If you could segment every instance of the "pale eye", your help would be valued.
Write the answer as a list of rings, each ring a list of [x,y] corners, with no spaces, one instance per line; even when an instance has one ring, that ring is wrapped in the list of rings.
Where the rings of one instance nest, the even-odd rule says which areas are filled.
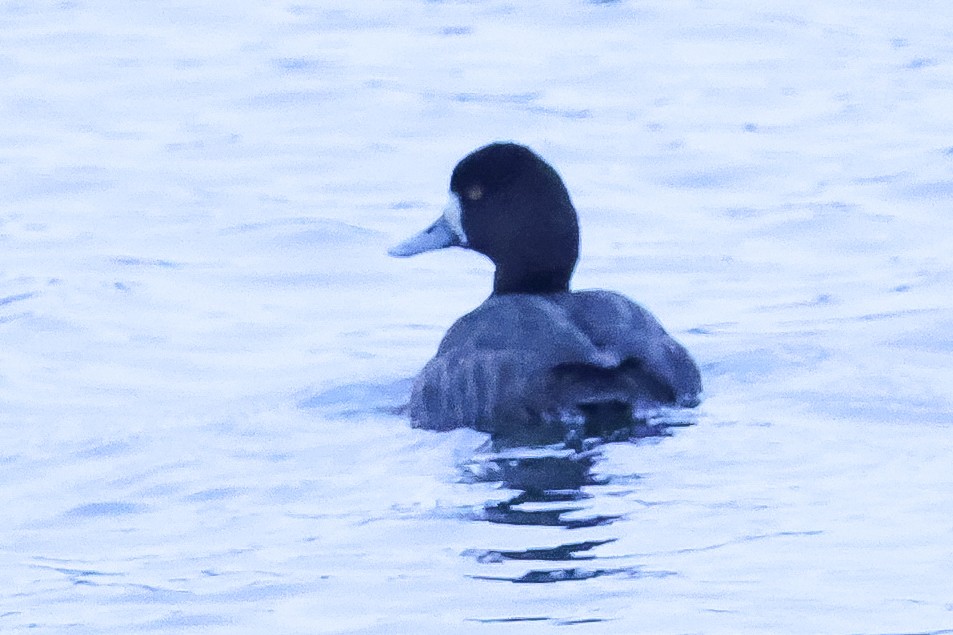
[[[465,190],[465,195],[467,199],[472,201],[476,201],[482,198],[483,194],[483,190],[480,185],[476,184],[469,187]]]

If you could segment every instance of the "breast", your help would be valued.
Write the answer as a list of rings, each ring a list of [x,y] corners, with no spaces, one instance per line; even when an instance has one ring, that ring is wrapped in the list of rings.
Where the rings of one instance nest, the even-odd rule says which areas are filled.
[[[683,347],[669,336],[650,312],[620,295],[601,290],[541,295],[517,294],[494,296],[456,322],[444,336],[437,353],[416,379],[409,410],[416,427],[439,430],[468,427],[487,432],[543,442],[559,441],[565,433],[567,412],[584,412],[583,405],[604,402],[691,406],[697,403],[701,387],[699,371]]]

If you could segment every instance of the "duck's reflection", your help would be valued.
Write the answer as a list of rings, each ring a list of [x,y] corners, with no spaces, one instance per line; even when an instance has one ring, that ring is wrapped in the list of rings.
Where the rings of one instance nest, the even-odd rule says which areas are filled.
[[[464,467],[468,480],[499,483],[501,487],[518,492],[508,500],[487,502],[473,518],[478,521],[518,526],[557,527],[574,530],[610,525],[627,514],[589,513],[593,500],[602,495],[601,488],[612,483],[613,476],[594,474],[607,442],[636,442],[670,436],[673,429],[688,426],[692,422],[659,419],[644,421],[616,430],[607,438],[567,439],[564,443],[541,447],[513,446],[504,438],[492,438],[484,453],[477,455]],[[557,568],[534,569],[517,576],[475,575],[475,579],[496,580],[523,583],[547,583],[583,580],[606,575],[623,575],[643,577],[670,574],[666,572],[647,572],[638,567],[583,567],[580,562],[599,561],[594,549],[615,541],[615,537],[593,540],[576,540],[559,545],[521,549],[471,549],[464,553],[482,564],[497,564],[513,561],[563,563],[569,566]]]

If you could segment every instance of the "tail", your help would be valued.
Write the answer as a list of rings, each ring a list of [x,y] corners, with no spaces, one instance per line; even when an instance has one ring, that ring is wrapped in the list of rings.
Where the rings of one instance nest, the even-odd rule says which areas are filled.
[[[615,432],[645,422],[644,413],[663,407],[677,405],[675,392],[666,383],[647,371],[643,363],[635,359],[628,359],[617,367],[607,368],[581,363],[562,364],[551,370],[547,390],[550,403],[547,411],[587,437],[609,438]]]

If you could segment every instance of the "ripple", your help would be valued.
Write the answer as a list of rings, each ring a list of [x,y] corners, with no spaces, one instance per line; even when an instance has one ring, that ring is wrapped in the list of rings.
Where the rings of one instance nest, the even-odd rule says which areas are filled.
[[[64,517],[68,519],[79,519],[126,515],[140,513],[146,510],[145,505],[115,501],[98,502],[81,505],[73,508],[64,513]]]

